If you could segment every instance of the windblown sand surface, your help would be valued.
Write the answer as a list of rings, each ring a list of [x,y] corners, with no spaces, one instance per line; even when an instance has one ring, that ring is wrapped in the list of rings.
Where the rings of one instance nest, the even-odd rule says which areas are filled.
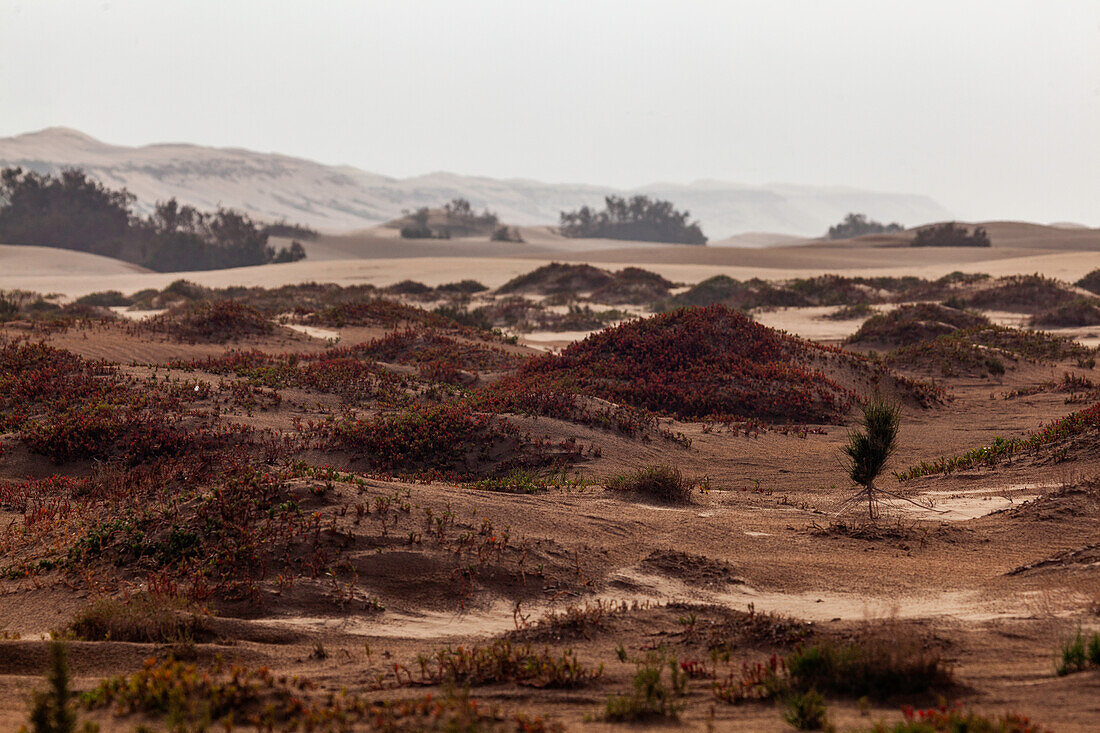
[[[721,273],[737,279],[803,277],[826,273],[853,275],[913,275],[935,278],[956,270],[997,276],[1036,273],[1071,281],[1100,266],[1100,230],[1072,230],[1021,223],[994,223],[987,225],[995,245],[990,248],[913,248],[901,245],[905,237],[896,235],[763,248],[698,247],[565,239],[545,227],[524,228],[525,244],[460,239],[427,242],[401,239],[396,231],[382,227],[344,236],[324,236],[306,245],[311,257],[299,263],[191,273],[144,273],[129,264],[45,248],[0,246],[0,287],[64,294],[73,297],[100,290],[136,291],[145,288],[160,288],[181,277],[207,286],[253,285],[270,287],[303,282],[387,285],[410,278],[432,286],[471,277],[493,289],[517,275],[551,261],[597,263],[603,265],[640,265],[675,281],[693,283]]]
[[[488,705],[544,717],[571,730],[624,730],[599,718],[609,695],[630,692],[636,661],[659,649],[704,671],[689,683],[681,724],[688,730],[789,731],[773,702],[726,703],[713,696],[713,681],[797,646],[785,636],[743,637],[732,612],[776,613],[764,623],[769,633],[795,622],[813,640],[863,638],[870,628],[942,653],[959,682],[944,697],[992,715],[1015,709],[1058,731],[1096,731],[1100,670],[1055,676],[1058,645],[1077,629],[1100,630],[1100,458],[1095,429],[995,463],[901,481],[892,472],[1009,438],[1021,438],[1100,399],[1095,367],[1074,358],[1039,362],[1020,358],[998,377],[945,376],[908,363],[900,375],[934,382],[949,394],[942,402],[904,404],[899,447],[879,485],[921,504],[890,500],[885,521],[866,526],[854,510],[834,525],[835,512],[853,492],[840,459],[846,424],[753,426],[720,420],[659,420],[665,432],[626,434],[612,425],[507,413],[519,429],[555,444],[571,438],[587,448],[568,465],[568,479],[534,493],[508,493],[469,481],[398,478],[369,468],[362,457],[309,444],[285,449],[303,466],[332,466],[349,474],[299,472],[288,483],[292,498],[259,511],[260,518],[316,517],[314,542],[334,555],[314,567],[283,565],[266,573],[253,600],[210,596],[215,633],[192,644],[74,640],[69,652],[77,689],[87,690],[109,676],[138,672],[146,659],[183,652],[204,668],[216,659],[314,681],[301,696],[322,701],[346,689],[376,700],[448,694],[440,685],[414,678],[418,656],[448,646],[529,641],[558,655],[572,649],[585,667],[605,669],[597,681],[571,689],[549,689],[506,681],[474,686],[470,695]],[[997,246],[987,250],[912,250],[892,242],[822,243],[758,250],[618,246],[583,255],[548,232],[526,232],[530,245],[402,242],[386,232],[323,238],[311,246],[342,258],[202,273],[142,273],[105,260],[38,248],[0,247],[0,287],[67,294],[159,288],[181,277],[211,286],[328,282],[386,284],[410,278],[432,285],[472,278],[494,287],[549,260],[642,265],[678,282],[694,282],[721,272],[740,279],[793,277],[823,273],[938,276],[956,270],[997,275],[1038,272],[1071,281],[1100,265],[1100,232],[1007,224],[989,226]],[[342,384],[271,386],[269,371],[219,372],[189,359],[285,354],[292,365],[314,353],[317,366],[393,329],[373,326],[305,325],[219,343],[193,343],[123,322],[89,322],[67,328],[4,324],[0,336],[37,341],[118,366],[118,373],[144,384],[181,384],[188,399],[205,384],[214,394],[185,403],[217,420],[279,436],[296,436],[309,426],[395,409],[339,394]],[[138,590],[152,556],[101,568],[102,574],[46,564],[0,578],[0,631],[11,638],[0,641],[0,729],[26,722],[26,698],[41,686],[49,636],[96,598]],[[49,461],[14,432],[0,435],[0,520],[12,553],[39,537],[53,503],[18,502],[16,489],[29,477],[75,479],[123,468],[90,460]],[[681,505],[607,488],[609,477],[653,464],[671,464],[708,488]],[[938,696],[924,694],[871,700],[865,707],[852,697],[830,696],[830,718],[844,730],[865,730],[876,720],[898,721],[900,705],[933,706]],[[758,321],[833,343],[859,323],[821,320],[829,308],[799,308],[758,313]],[[431,400],[501,385],[506,368],[476,369],[461,386],[434,384]],[[108,730],[132,728],[146,719],[105,707],[89,713]],[[533,346],[560,346],[584,333],[530,334]],[[496,358],[526,359],[532,350],[491,341]],[[374,367],[411,379],[420,373],[410,364],[378,360]],[[200,496],[169,506],[186,518]],[[1067,391],[1051,386],[1062,380],[1094,386]],[[572,608],[574,621],[539,619]],[[70,498],[86,509],[98,507],[83,493]]]

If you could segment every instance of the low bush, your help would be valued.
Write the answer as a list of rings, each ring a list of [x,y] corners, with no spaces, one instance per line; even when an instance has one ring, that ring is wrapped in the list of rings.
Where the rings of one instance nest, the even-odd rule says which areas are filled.
[[[827,314],[822,317],[828,320],[840,321],[853,320],[864,318],[872,316],[875,312],[871,305],[867,303],[859,303],[840,307],[831,313]]]
[[[631,694],[623,696],[616,695],[609,698],[605,707],[605,719],[616,722],[636,722],[660,719],[676,720],[684,706],[683,699],[686,693],[688,676],[675,659],[666,659],[662,654],[650,653],[638,663]],[[667,669],[667,683],[665,673]]]
[[[541,688],[573,688],[587,686],[602,676],[603,666],[593,669],[582,664],[571,649],[556,655],[549,650],[535,651],[529,644],[515,644],[508,640],[498,640],[487,646],[448,647],[418,658],[421,683],[479,686],[491,684],[510,683]]]
[[[884,635],[876,635],[852,642],[821,642],[803,648],[786,657],[786,668],[795,688],[803,690],[816,689],[826,693],[856,697],[866,696],[877,699],[886,699],[899,695],[924,694],[951,689],[955,683],[954,677],[939,652],[925,648],[918,640],[890,638]]]
[[[375,298],[341,303],[323,309],[309,315],[305,321],[314,324],[338,327],[351,326],[383,326],[392,328],[401,325],[419,325],[444,329],[458,327],[455,321],[443,315],[388,300]]]
[[[1008,713],[998,716],[991,716],[969,711],[965,712],[956,707],[942,706],[925,710],[918,710],[907,706],[902,709],[904,720],[892,725],[880,722],[862,733],[1052,733],[1047,729],[1032,722],[1026,717],[1013,713]]]
[[[788,694],[782,701],[784,720],[794,728],[798,730],[812,731],[817,730],[832,730],[827,717],[827,709],[824,698],[814,689],[805,692]]]
[[[127,599],[104,598],[96,601],[78,613],[68,627],[78,639],[90,641],[120,641],[161,644],[184,644],[211,640],[213,636],[211,626],[205,613],[185,599],[142,593]]]
[[[1061,642],[1060,659],[1056,667],[1057,676],[1063,676],[1084,670],[1090,666],[1100,667],[1100,631],[1095,631],[1090,634],[1086,634],[1079,628],[1074,636]]]
[[[128,306],[133,304],[133,299],[115,290],[101,291],[88,294],[76,299],[76,303],[83,305],[102,307],[109,307]]]
[[[714,683],[713,692],[717,698],[732,703],[754,700],[781,698],[786,695],[816,690],[822,693],[858,698],[888,699],[902,695],[924,695],[948,691],[956,685],[954,675],[938,652],[928,648],[918,640],[878,631],[851,641],[826,640],[802,647],[782,658],[773,655],[767,663],[744,664],[725,678]]]
[[[693,487],[692,482],[685,478],[679,469],[665,464],[642,468],[630,473],[617,475],[605,480],[605,486],[612,491],[633,492],[666,503],[690,503]]]

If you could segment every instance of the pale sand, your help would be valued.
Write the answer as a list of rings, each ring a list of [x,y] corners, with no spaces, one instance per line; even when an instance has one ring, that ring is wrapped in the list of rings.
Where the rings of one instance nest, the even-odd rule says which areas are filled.
[[[19,269],[8,270],[5,254],[15,247],[0,246],[0,289],[18,289],[62,294],[73,297],[107,289],[130,293],[147,288],[159,289],[180,278],[214,287],[237,285],[273,287],[304,282],[329,282],[343,285],[368,284],[383,286],[410,278],[432,286],[472,277],[492,289],[549,261],[593,261],[589,258],[560,257],[541,259],[458,257],[397,258],[313,261],[213,271],[181,273],[149,273],[126,271],[83,270],[64,260],[42,258],[36,275],[25,261]],[[628,259],[599,264],[620,267],[635,263],[675,281],[694,283],[720,273],[738,279],[780,279],[818,275],[824,272],[861,276],[908,275],[936,278],[955,270],[987,273],[994,276],[1036,273],[1071,281],[1100,266],[1100,255],[1090,252],[1041,254],[1003,259],[977,260],[966,264],[931,262],[919,266],[882,262],[879,266],[841,267],[799,267],[795,257],[788,267],[649,263]]]
[[[501,243],[473,238],[427,241],[402,241],[393,229],[378,228],[341,236],[324,236],[306,246],[312,257],[297,263],[189,273],[152,273],[135,266],[105,258],[55,249],[0,246],[0,288],[62,293],[72,297],[100,290],[117,290],[128,293],[147,288],[161,288],[180,277],[209,286],[252,285],[271,287],[311,281],[385,286],[408,278],[435,285],[471,278],[495,289],[511,278],[549,262],[589,262],[613,269],[636,264],[678,282],[694,283],[720,273],[738,279],[782,279],[832,273],[867,276],[913,275],[934,278],[956,270],[997,275],[1040,273],[1072,282],[1100,265],[1100,230],[1075,230],[1020,223],[993,222],[986,225],[996,245],[990,248],[914,248],[902,245],[907,235],[876,236],[841,242],[810,242],[799,245],[763,248],[702,247],[565,239],[548,227],[525,227],[523,233],[526,243]]]

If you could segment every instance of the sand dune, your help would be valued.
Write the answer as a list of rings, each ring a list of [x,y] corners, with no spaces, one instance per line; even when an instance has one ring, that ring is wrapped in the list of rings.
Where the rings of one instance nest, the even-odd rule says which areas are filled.
[[[490,242],[485,237],[444,240],[402,240],[394,229],[378,227],[351,234],[322,236],[306,245],[309,258],[297,263],[186,273],[151,273],[131,264],[92,255],[48,248],[0,246],[0,288],[16,288],[76,296],[109,288],[126,292],[152,287],[159,288],[181,277],[210,286],[249,285],[275,286],[308,281],[385,285],[409,278],[433,285],[473,278],[492,288],[550,261],[587,262],[609,267],[640,265],[675,281],[693,283],[720,273],[739,279],[807,277],[825,272],[852,275],[915,275],[935,278],[956,270],[1000,275],[1040,273],[1072,282],[1100,265],[1100,229],[1071,230],[1019,222],[994,222],[986,224],[995,245],[989,248],[914,248],[906,246],[907,235],[878,235],[842,241],[803,240],[802,244],[761,248],[703,247],[563,238],[549,227],[523,227],[524,243]]]
[[[45,247],[0,245],[0,280],[24,278],[77,277],[99,277],[150,272],[143,267],[111,258],[76,251]]]
[[[817,260],[792,258],[739,264],[663,262],[623,256],[598,259],[583,257],[416,257],[313,261],[212,271],[181,273],[147,273],[120,269],[77,273],[65,261],[58,261],[52,249],[38,261],[37,273],[26,263],[16,273],[0,268],[0,288],[59,293],[72,297],[103,290],[117,290],[128,293],[147,288],[162,288],[180,277],[208,286],[252,285],[270,287],[303,282],[387,285],[410,278],[432,286],[472,278],[494,288],[519,275],[551,261],[589,261],[612,267],[638,264],[677,282],[693,283],[721,273],[737,279],[808,277],[826,272],[853,275],[913,275],[936,278],[955,270],[1001,275],[1039,273],[1071,281],[1100,265],[1100,258],[1093,252],[1067,252],[962,261],[955,259],[937,262],[890,262],[888,257],[875,262],[836,261],[824,266]]]
[[[172,197],[207,210],[222,205],[244,210],[264,220],[286,219],[324,230],[343,231],[373,225],[399,216],[402,210],[437,205],[456,197],[465,197],[478,209],[488,207],[508,223],[525,225],[557,222],[560,212],[586,205],[601,207],[605,196],[642,194],[670,200],[699,220],[708,236],[717,239],[742,231],[778,231],[817,236],[850,211],[864,211],[878,219],[916,224],[949,216],[943,207],[926,196],[857,190],[849,188],[781,184],[751,185],[714,181],[699,181],[687,184],[657,183],[629,190],[598,185],[542,182],[524,179],[502,179],[437,172],[401,180],[345,165],[337,166],[279,154],[182,144],[160,144],[135,147],[109,145],[73,129],[54,128],[0,139],[0,167],[16,165],[44,172],[78,166],[111,187],[125,187],[138,197],[137,208],[147,212],[155,201]]]

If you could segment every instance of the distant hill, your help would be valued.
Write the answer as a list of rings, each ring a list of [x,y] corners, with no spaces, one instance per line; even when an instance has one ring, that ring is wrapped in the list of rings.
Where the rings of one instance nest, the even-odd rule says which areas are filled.
[[[487,208],[497,213],[503,223],[524,225],[557,223],[560,211],[585,205],[600,207],[604,196],[642,194],[671,201],[680,209],[688,209],[712,241],[745,232],[778,232],[817,237],[850,212],[864,212],[874,218],[912,226],[952,218],[949,212],[927,196],[871,192],[845,188],[776,184],[753,186],[714,181],[677,184],[657,183],[630,190],[583,184],[553,184],[521,179],[502,180],[437,172],[402,180],[346,166],[330,166],[299,158],[232,148],[214,148],[183,144],[161,144],[138,147],[113,146],[64,127],[0,139],[0,167],[17,166],[51,173],[63,167],[80,167],[110,187],[125,187],[138,197],[138,209],[148,212],[155,201],[174,197],[205,210],[221,205],[241,209],[262,220],[285,220],[329,231],[348,231],[380,224],[423,206],[436,206],[455,198],[467,198],[476,210]]]

